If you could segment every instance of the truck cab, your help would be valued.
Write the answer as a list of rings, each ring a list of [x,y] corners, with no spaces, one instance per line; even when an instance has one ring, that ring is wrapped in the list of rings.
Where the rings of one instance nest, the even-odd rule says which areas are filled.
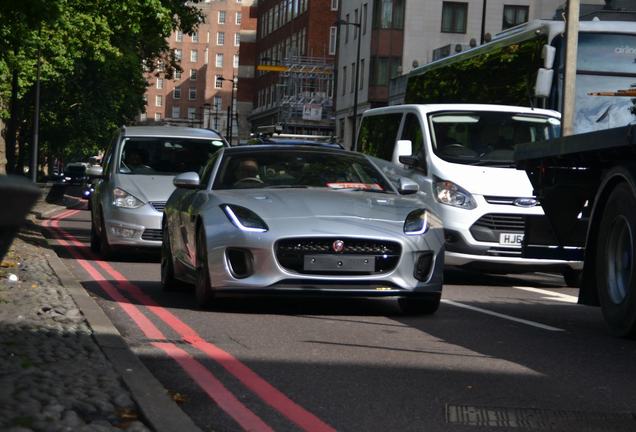
[[[370,156],[389,177],[396,180],[404,175],[419,183],[420,193],[425,195],[433,211],[441,215],[445,227],[446,247],[445,259],[446,265],[491,272],[521,272],[541,270],[562,273],[570,286],[577,285],[582,262],[575,260],[551,259],[533,259],[524,257],[522,246],[527,216],[540,217],[544,214],[540,204],[533,194],[533,188],[526,174],[516,169],[513,158],[515,144],[542,141],[560,136],[560,113],[550,110],[498,105],[470,104],[394,105],[370,110],[363,114],[355,149]]]

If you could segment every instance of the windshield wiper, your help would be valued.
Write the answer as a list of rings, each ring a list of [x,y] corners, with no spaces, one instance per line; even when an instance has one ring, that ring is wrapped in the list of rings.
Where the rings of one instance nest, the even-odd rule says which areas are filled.
[[[333,190],[346,191],[358,191],[365,192],[380,193],[384,194],[388,192],[382,190],[374,189],[358,188],[353,187],[349,188],[329,188]]]
[[[284,185],[275,185],[265,186],[265,188],[281,189],[292,188],[308,188],[308,186],[306,185],[286,185],[282,184]]]
[[[499,167],[516,167],[515,162],[507,160],[486,160],[488,159],[484,160],[475,161],[472,165],[481,166],[487,166],[491,165]]]

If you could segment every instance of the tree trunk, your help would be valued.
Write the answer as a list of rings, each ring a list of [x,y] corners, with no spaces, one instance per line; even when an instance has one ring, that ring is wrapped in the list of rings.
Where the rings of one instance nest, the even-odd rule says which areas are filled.
[[[6,145],[4,137],[5,133],[5,126],[4,121],[0,117],[0,175],[4,175],[7,174],[6,167],[7,162],[6,155]]]

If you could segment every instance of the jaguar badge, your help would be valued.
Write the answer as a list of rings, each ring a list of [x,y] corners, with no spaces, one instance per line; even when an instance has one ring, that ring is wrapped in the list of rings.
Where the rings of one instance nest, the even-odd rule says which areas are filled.
[[[344,249],[344,242],[341,240],[337,240],[332,243],[332,248],[334,252],[339,253],[343,251]]]

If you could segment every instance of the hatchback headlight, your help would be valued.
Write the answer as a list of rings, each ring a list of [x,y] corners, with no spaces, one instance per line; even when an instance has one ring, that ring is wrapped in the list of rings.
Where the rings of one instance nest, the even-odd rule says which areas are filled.
[[[406,218],[404,225],[404,232],[408,235],[417,235],[426,233],[429,229],[428,214],[425,209],[419,209],[410,212]]]
[[[224,204],[220,206],[226,215],[234,225],[243,231],[252,232],[265,232],[269,229],[265,222],[257,215],[252,211],[244,207],[234,205]]]
[[[113,204],[115,207],[126,208],[136,208],[140,207],[145,204],[139,199],[120,188],[115,188],[113,191]]]
[[[477,207],[477,205],[473,197],[469,192],[452,182],[437,179],[434,184],[435,192],[435,197],[438,202],[455,207],[471,210]]]

